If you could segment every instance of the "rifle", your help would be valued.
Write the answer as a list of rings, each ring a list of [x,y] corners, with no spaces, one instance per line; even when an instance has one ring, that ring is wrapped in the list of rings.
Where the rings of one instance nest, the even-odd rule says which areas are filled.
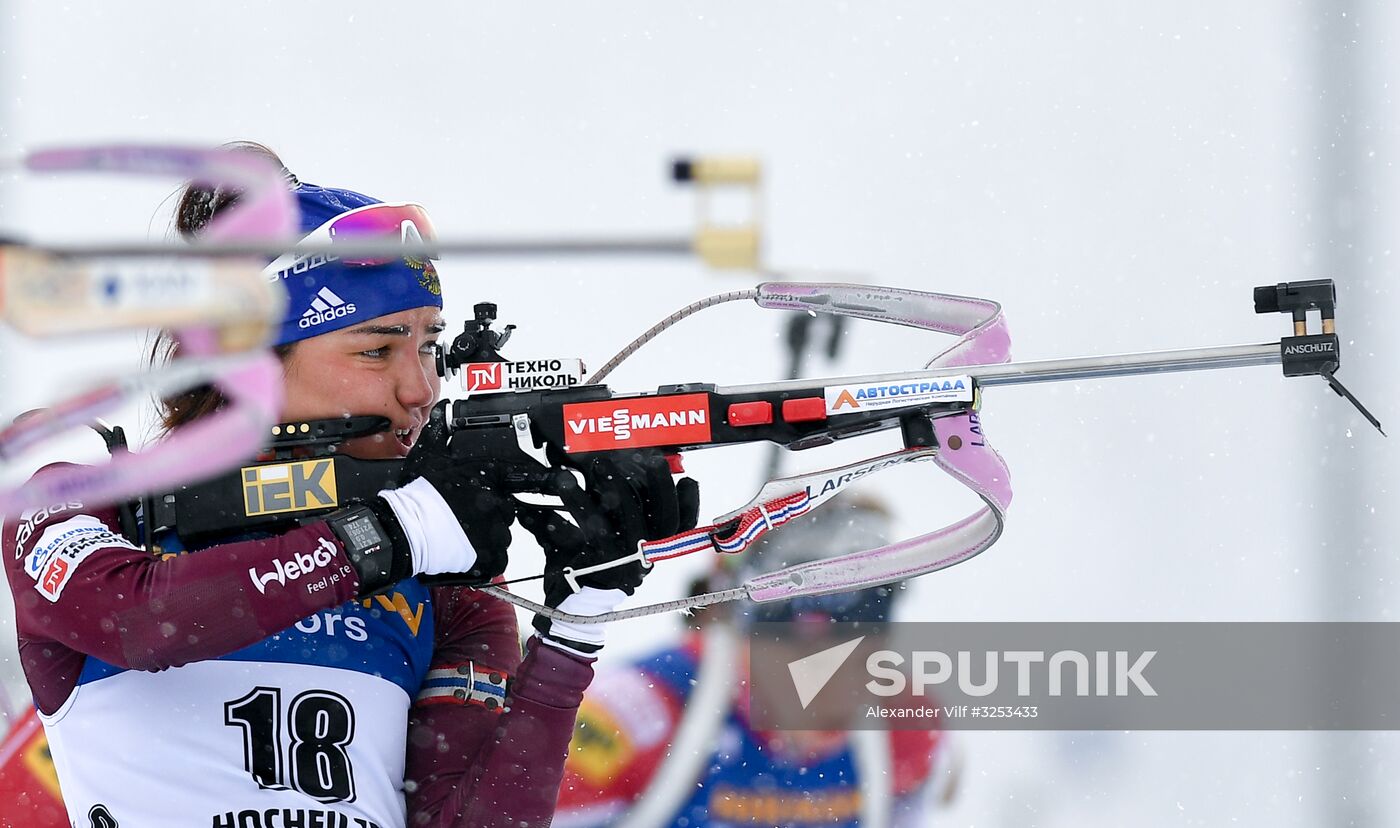
[[[585,570],[564,572],[571,580],[596,569],[637,561],[646,564],[707,549],[737,555],[772,530],[809,512],[854,482],[889,467],[928,460],[978,494],[984,505],[965,519],[916,538],[783,569],[729,589],[588,618],[560,613],[494,587],[482,588],[525,608],[576,623],[597,623],[743,598],[765,601],[865,588],[931,572],[968,559],[992,545],[1000,535],[1012,494],[1006,465],[985,439],[978,414],[984,390],[1001,385],[1279,364],[1285,376],[1321,376],[1377,427],[1381,425],[1336,379],[1341,350],[1335,327],[1336,289],[1329,279],[1254,288],[1255,313],[1287,313],[1294,319],[1293,335],[1268,343],[1016,363],[1008,363],[1009,337],[1000,306],[991,300],[874,286],[774,282],[696,302],[647,332],[585,382],[577,359],[510,363],[498,352],[515,328],[493,331],[497,306],[482,302],[450,348],[438,352],[440,374],[461,374],[468,396],[439,409],[453,432],[454,455],[506,463],[512,491],[549,493],[555,457],[651,447],[678,458],[683,452],[760,441],[799,451],[878,431],[899,430],[903,449],[841,467],[771,480],[748,503],[684,534],[641,543],[635,554]],[[960,339],[921,370],[728,387],[701,383],[661,385],[653,392],[619,394],[600,382],[613,367],[675,321],[715,304],[749,298],[761,307],[857,317],[957,335]],[[385,418],[355,418],[277,425],[267,459],[223,477],[170,491],[154,499],[153,526],[173,528],[187,542],[235,531],[267,531],[320,515],[394,484],[403,462],[358,460],[335,453],[339,442],[389,428]],[[1308,333],[1308,312],[1321,315],[1322,332]],[[241,514],[229,512],[229,503],[242,503]]]

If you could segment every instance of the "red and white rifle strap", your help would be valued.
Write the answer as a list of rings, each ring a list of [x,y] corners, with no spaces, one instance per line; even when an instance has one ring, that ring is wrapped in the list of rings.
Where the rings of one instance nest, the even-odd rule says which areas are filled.
[[[935,457],[936,449],[916,447],[838,467],[779,479],[765,484],[756,497],[743,507],[719,518],[713,523],[670,537],[640,544],[644,559],[648,564],[697,552],[711,550],[725,554],[737,554],[745,551],[770,531],[808,513],[838,493],[847,481],[863,478],[873,473],[894,466]]]
[[[742,552],[768,532],[809,511],[813,506],[813,500],[805,488],[800,491],[753,505],[742,510],[737,518],[697,527],[689,531],[664,539],[642,543],[641,548],[646,564],[707,550],[735,554]]]

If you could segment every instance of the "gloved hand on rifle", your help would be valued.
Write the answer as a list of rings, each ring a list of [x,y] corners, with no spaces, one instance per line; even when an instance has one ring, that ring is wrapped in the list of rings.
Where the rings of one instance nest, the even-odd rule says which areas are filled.
[[[450,574],[457,578],[485,583],[505,570],[516,504],[504,485],[506,464],[485,460],[454,458],[445,415],[447,402],[437,404],[405,462],[398,488],[383,490],[365,504],[375,515],[389,541],[389,554],[378,554],[377,567],[351,558],[360,572],[361,594],[372,594],[410,576]]]
[[[546,507],[519,505],[516,510],[520,524],[536,538],[546,555],[545,602],[548,607],[576,615],[597,616],[612,611],[628,596],[634,593],[647,572],[637,551],[641,540],[656,540],[696,527],[699,504],[698,483],[689,477],[674,482],[667,459],[660,451],[648,449],[599,453],[576,465],[586,483],[582,488],[569,472],[560,472],[555,489],[573,521]],[[545,643],[582,655],[595,654],[604,643],[603,625],[562,622],[537,614],[533,624]],[[578,570],[630,557],[629,563],[576,576],[577,592],[570,584],[564,569]]]

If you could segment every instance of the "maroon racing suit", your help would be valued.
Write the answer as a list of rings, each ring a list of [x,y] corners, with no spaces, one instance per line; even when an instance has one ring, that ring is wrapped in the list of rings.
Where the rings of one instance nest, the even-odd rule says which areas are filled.
[[[407,826],[548,826],[552,817],[577,709],[593,675],[592,661],[531,639],[522,659],[514,608],[503,602],[465,587],[425,587],[410,578],[369,599],[357,599],[358,581],[342,546],[323,521],[273,536],[218,544],[190,553],[149,553],[121,537],[117,509],[68,502],[5,520],[0,543],[15,604],[21,665],[48,731],[66,800],[71,788],[92,801],[68,802],[70,818],[85,826],[92,811],[127,792],[103,788],[114,759],[87,753],[82,737],[59,738],[59,729],[84,720],[74,712],[85,704],[97,710],[86,733],[117,732],[150,703],[148,697],[181,691],[180,673],[231,664],[242,670],[303,670],[325,682],[391,680],[407,693],[399,707],[356,708],[363,734],[366,715],[399,717],[397,723],[374,722],[384,731],[403,733],[403,779],[359,781],[361,804],[376,784],[398,794]],[[228,757],[230,767],[200,768],[213,760],[191,750],[187,779],[181,767],[150,768],[136,781],[157,797],[163,785],[189,793],[209,775],[238,776],[241,798],[255,807],[239,812],[240,804],[210,803],[212,826],[240,821],[313,818],[284,805],[310,784],[289,783],[252,754]],[[145,736],[147,742],[201,727],[227,741],[253,708],[224,706],[228,721],[182,721],[180,699],[162,698],[162,728]],[[399,819],[337,811],[335,791],[314,791],[310,804],[326,808],[326,825],[399,824]],[[119,824],[149,824],[139,813],[124,818],[112,811]],[[115,694],[123,679],[145,694]],[[325,696],[351,695],[343,687],[325,686]],[[258,796],[282,798],[261,812]],[[106,707],[95,703],[107,691]]]

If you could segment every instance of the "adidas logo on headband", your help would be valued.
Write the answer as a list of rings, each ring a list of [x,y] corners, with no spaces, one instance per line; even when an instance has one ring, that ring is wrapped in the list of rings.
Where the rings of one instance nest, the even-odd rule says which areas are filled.
[[[355,314],[357,310],[355,304],[346,302],[335,293],[327,287],[322,287],[313,299],[311,305],[303,314],[298,324],[300,328],[307,329],[332,320]]]

